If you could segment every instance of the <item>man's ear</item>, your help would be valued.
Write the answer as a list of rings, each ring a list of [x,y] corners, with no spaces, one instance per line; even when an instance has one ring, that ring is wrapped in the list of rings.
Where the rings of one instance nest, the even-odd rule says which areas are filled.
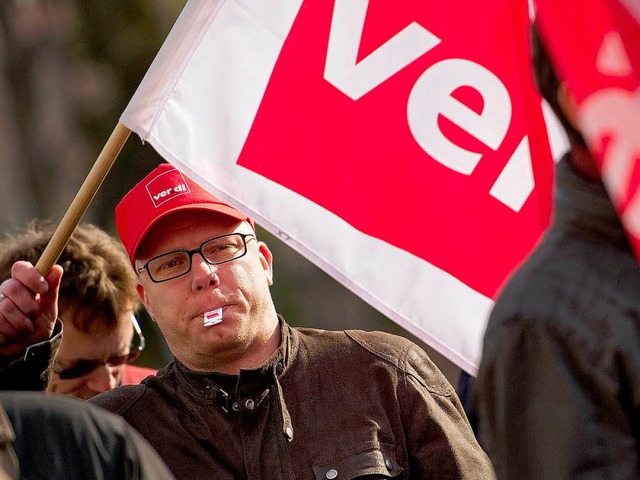
[[[148,299],[146,295],[146,292],[144,288],[140,282],[137,282],[136,287],[136,291],[138,295],[138,297],[141,303],[142,303],[149,314],[150,318],[155,322],[155,319],[154,319],[148,304]]]
[[[259,258],[262,266],[265,272],[269,286],[273,286],[273,258],[272,254],[266,244],[262,242],[258,242],[259,254]]]
[[[558,104],[566,118],[573,128],[578,132],[580,132],[577,121],[577,103],[575,97],[571,91],[570,91],[566,82],[560,82],[556,96]]]

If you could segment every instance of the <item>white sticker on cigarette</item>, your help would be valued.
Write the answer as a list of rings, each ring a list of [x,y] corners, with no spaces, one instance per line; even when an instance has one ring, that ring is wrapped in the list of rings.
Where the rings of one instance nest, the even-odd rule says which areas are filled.
[[[218,309],[204,313],[204,326],[206,327],[215,325],[222,322],[222,308],[218,308]]]

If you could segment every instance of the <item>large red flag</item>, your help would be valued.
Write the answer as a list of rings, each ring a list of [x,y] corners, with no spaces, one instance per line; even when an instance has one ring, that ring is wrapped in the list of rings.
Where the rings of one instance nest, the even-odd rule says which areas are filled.
[[[528,10],[526,0],[370,2],[366,0],[271,0],[267,2],[220,0],[188,3],[121,120],[168,159],[210,190],[252,215],[262,225],[381,311],[467,371],[475,372],[487,315],[500,284],[533,247],[549,220],[552,162],[538,96],[533,86],[528,41]]]
[[[577,101],[579,126],[600,167],[603,181],[620,215],[636,253],[640,258],[640,3],[632,0],[536,0],[537,21],[544,41],[560,78],[567,82]]]

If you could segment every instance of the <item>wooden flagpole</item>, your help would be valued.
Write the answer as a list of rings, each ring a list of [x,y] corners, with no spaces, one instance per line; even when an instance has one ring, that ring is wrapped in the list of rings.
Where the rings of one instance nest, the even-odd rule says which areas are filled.
[[[107,175],[132,131],[120,123],[118,123],[106,143],[93,166],[61,221],[38,261],[35,268],[45,277],[56,262],[88,207]]]

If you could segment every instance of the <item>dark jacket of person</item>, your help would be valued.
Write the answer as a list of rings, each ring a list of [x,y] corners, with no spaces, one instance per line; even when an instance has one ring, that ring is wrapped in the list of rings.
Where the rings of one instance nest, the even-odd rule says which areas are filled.
[[[291,328],[281,319],[282,344],[264,365],[254,370],[242,370],[239,376],[191,371],[177,360],[140,385],[121,387],[94,397],[90,401],[121,415],[148,439],[179,479],[200,478],[263,480],[385,478],[408,479],[492,479],[493,471],[488,459],[477,443],[452,386],[419,347],[404,338],[384,333],[355,331],[339,332]]]
[[[173,476],[154,450],[136,431],[121,418],[79,399],[59,395],[36,392],[2,392],[0,396],[0,402],[16,434],[13,445],[19,464],[20,476],[12,478],[47,480],[84,480],[93,479],[126,480],[172,480]]]
[[[604,185],[587,180],[564,159],[557,165],[553,223],[536,250],[510,280],[497,300],[485,333],[483,353],[475,388],[480,438],[494,464],[498,478],[511,480],[598,479],[632,480],[640,478],[640,269]]]

